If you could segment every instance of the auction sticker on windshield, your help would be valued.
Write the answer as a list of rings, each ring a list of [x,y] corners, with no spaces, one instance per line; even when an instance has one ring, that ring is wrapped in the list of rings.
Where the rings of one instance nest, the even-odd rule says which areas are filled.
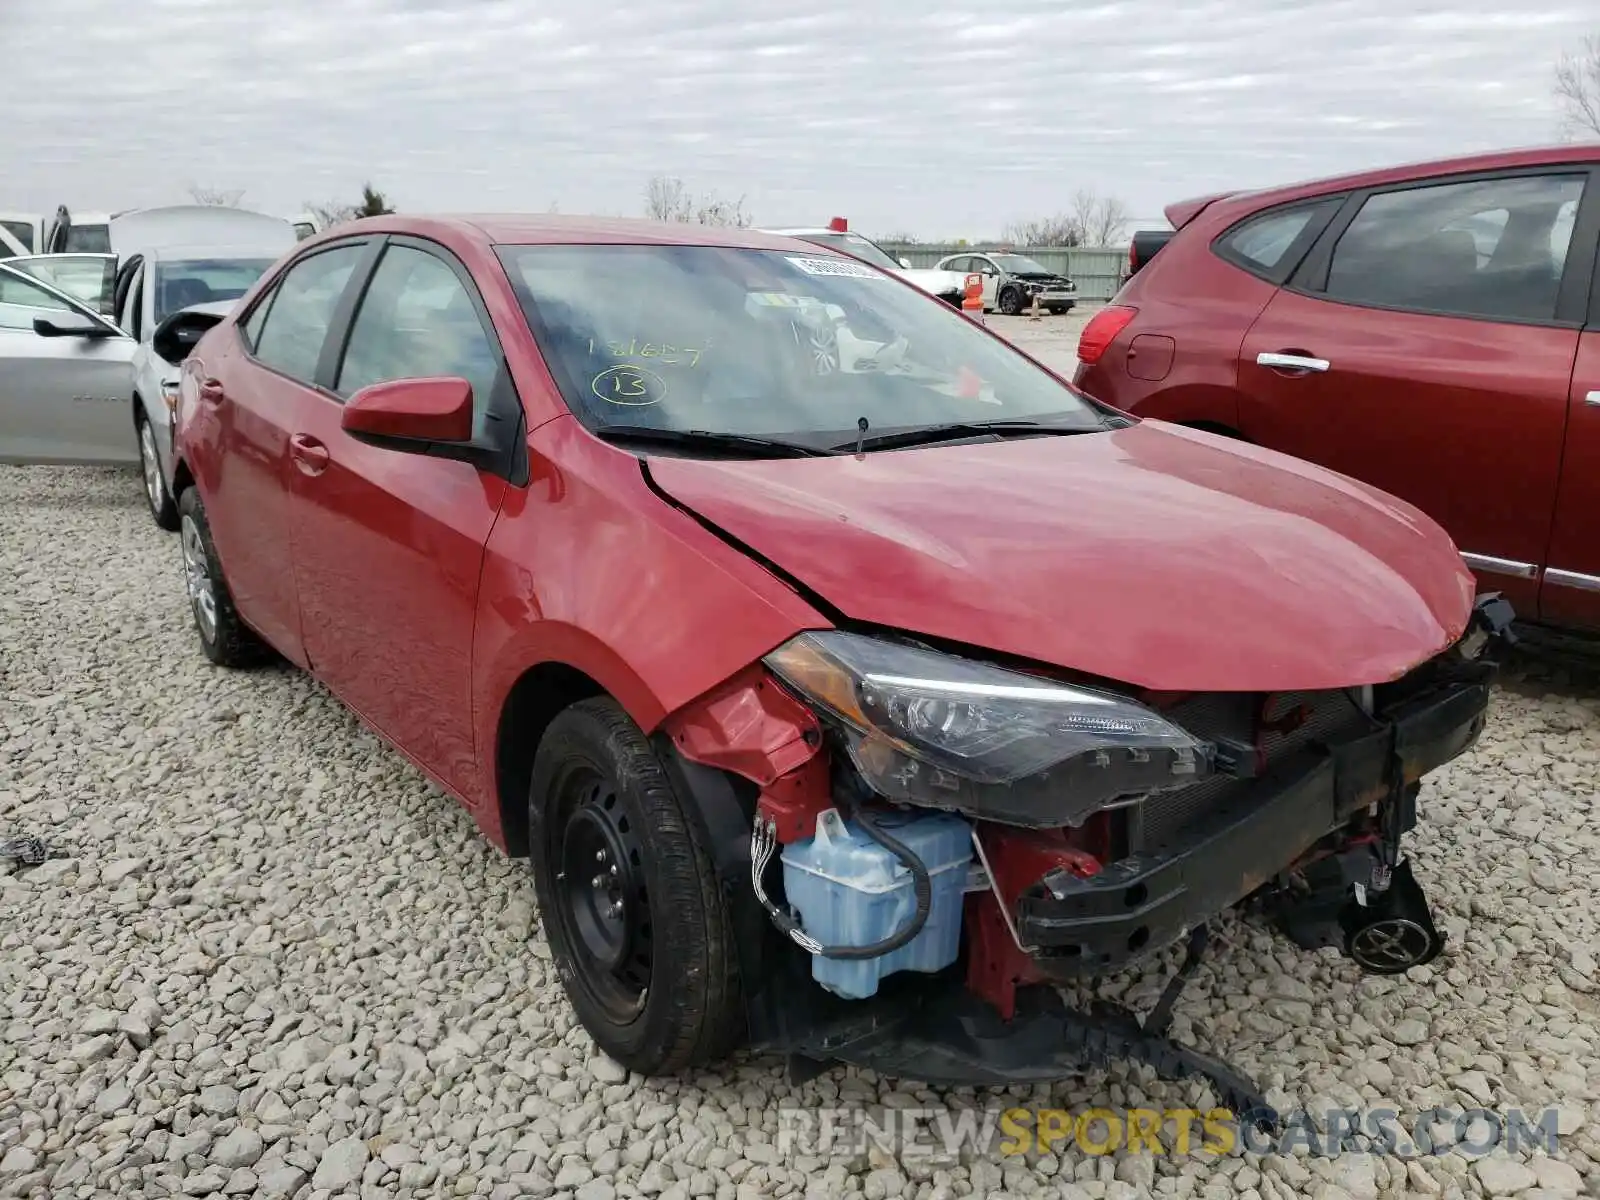
[[[884,278],[880,272],[863,263],[842,259],[786,256],[786,261],[808,274],[819,276],[838,276],[868,278]]]

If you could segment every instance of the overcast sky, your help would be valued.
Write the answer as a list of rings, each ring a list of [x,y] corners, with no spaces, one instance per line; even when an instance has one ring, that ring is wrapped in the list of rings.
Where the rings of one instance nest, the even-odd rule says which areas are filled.
[[[245,205],[290,216],[305,201],[355,197],[368,177],[400,208],[414,211],[529,210],[641,215],[646,180],[661,173],[746,202],[759,224],[813,223],[842,214],[864,233],[991,236],[1010,220],[1057,212],[1084,185],[1117,195],[1141,218],[1191,194],[1305,178],[1368,165],[1557,139],[1550,80],[1556,56],[1600,29],[1596,0],[1552,0],[1520,13],[1514,0],[936,0],[549,0],[0,0],[7,119],[0,123],[1,210],[110,209],[186,200],[188,184],[244,190]]]

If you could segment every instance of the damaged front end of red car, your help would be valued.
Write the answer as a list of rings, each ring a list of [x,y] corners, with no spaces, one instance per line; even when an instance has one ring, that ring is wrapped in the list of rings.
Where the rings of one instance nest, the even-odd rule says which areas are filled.
[[[1401,844],[1414,825],[1421,777],[1470,748],[1484,726],[1496,642],[1510,638],[1510,606],[1487,595],[1456,644],[1390,682],[1315,693],[1151,695],[995,665],[893,635],[835,630],[803,634],[665,723],[657,744],[711,851],[733,922],[753,1048],[785,1054],[800,1075],[836,1060],[931,1083],[1000,1085],[1062,1078],[1120,1057],[1145,1061],[1166,1077],[1202,1076],[1234,1111],[1261,1122],[1275,1119],[1252,1082],[1226,1065],[1168,1038],[1171,1008],[1205,944],[1209,920],[1239,905],[1258,909],[1301,947],[1338,945],[1365,970],[1394,974],[1433,959],[1443,943]],[[1068,1007],[1060,985],[1124,970],[1186,940],[1187,956],[1154,1009],[1142,1018],[1118,1006]]]

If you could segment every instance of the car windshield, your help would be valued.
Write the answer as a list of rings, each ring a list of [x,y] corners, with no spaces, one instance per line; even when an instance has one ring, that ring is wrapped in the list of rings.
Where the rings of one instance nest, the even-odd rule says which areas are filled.
[[[573,413],[593,430],[617,426],[775,438],[812,446],[835,446],[856,437],[863,417],[874,434],[975,421],[1036,421],[1069,431],[1106,429],[1108,415],[1095,404],[938,300],[849,258],[726,247],[635,245],[547,245],[497,247],[538,342]]]
[[[1048,268],[1028,257],[1011,254],[991,254],[991,259],[1003,270],[1012,274],[1054,274]]]
[[[155,266],[155,289],[154,318],[157,325],[178,310],[202,303],[238,300],[274,262],[272,258],[195,258],[157,262]]]
[[[859,235],[846,233],[819,233],[799,235],[801,240],[842,252],[887,271],[897,271],[901,269],[900,264],[873,243]]]

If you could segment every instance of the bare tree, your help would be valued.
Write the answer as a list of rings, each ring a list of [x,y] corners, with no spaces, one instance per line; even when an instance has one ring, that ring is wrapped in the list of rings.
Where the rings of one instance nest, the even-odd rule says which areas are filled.
[[[1083,244],[1083,230],[1076,217],[1069,213],[1061,213],[1051,217],[1011,222],[1002,231],[1002,240],[1016,245],[1028,247],[1075,247]]]
[[[384,215],[395,212],[387,197],[369,184],[363,185],[361,201],[355,205],[332,200],[319,202],[302,201],[303,210],[315,216],[321,228],[326,229],[367,216]]]
[[[196,204],[205,206],[238,207],[244,194],[244,189],[220,189],[191,185],[188,189],[190,196]]]
[[[743,197],[732,200],[709,193],[697,196],[688,190],[680,178],[656,175],[647,182],[645,211],[648,218],[659,221],[719,226],[747,227],[752,223]]]
[[[306,201],[302,204],[303,210],[315,216],[321,228],[326,229],[355,219],[356,211],[354,206],[333,201],[317,203]]]
[[[1127,205],[1118,198],[1100,195],[1092,189],[1084,188],[1074,195],[1071,209],[1049,217],[1012,222],[1001,232],[1005,241],[1021,246],[1046,247],[1108,246],[1115,244],[1128,220]]]
[[[1128,208],[1122,200],[1111,196],[1101,196],[1092,189],[1080,189],[1074,196],[1072,214],[1081,238],[1080,245],[1099,247],[1111,246],[1117,243],[1128,220]]]
[[[655,176],[648,181],[646,189],[646,215],[649,219],[664,222],[682,222],[687,220],[686,211],[692,206],[686,195],[686,189],[681,179],[664,176]]]
[[[1585,39],[1580,53],[1563,53],[1555,69],[1554,93],[1562,114],[1562,134],[1569,138],[1600,137],[1600,34]]]

